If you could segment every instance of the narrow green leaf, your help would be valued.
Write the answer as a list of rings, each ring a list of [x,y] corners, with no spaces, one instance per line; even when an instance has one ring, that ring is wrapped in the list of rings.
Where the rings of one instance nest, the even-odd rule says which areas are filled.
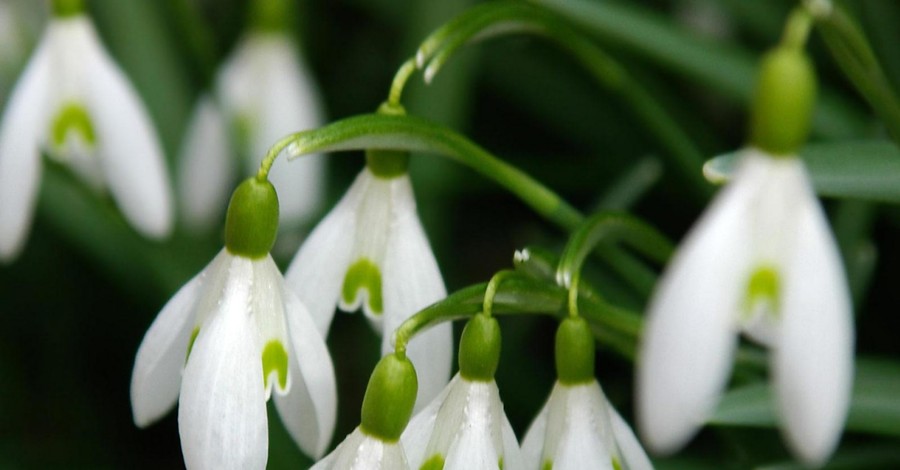
[[[801,151],[801,156],[805,161],[817,193],[823,196],[883,202],[900,203],[900,148],[886,140],[810,144]],[[734,173],[740,155],[740,151],[714,157],[704,165],[704,176],[711,182],[718,184],[728,181]]]
[[[856,365],[857,369],[846,429],[851,431],[896,437],[900,437],[900,393],[900,366],[897,362],[870,358],[858,359]],[[722,399],[716,412],[708,423],[715,425],[770,427],[777,426],[778,421],[771,388],[766,384],[754,384],[728,391]]]

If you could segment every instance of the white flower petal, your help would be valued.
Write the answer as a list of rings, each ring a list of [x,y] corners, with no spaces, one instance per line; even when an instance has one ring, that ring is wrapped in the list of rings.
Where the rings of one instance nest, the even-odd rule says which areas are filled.
[[[96,129],[99,153],[111,192],[124,216],[144,235],[155,238],[164,238],[171,232],[173,223],[173,204],[171,190],[160,143],[150,119],[131,83],[102,47],[90,22],[85,18],[84,33],[89,40],[85,41],[83,63],[89,74],[87,81],[89,87],[86,98],[89,111]]]
[[[275,394],[275,403],[283,422],[294,439],[307,454],[317,458],[322,457],[330,442],[335,429],[337,398],[335,376],[330,355],[318,329],[304,306],[292,292],[282,286],[285,303],[285,311],[291,342],[291,366],[290,373],[293,377],[293,384],[290,392],[286,395]]]
[[[9,260],[15,257],[22,249],[33,215],[41,169],[39,141],[46,130],[42,126],[46,125],[46,101],[50,84],[50,61],[47,36],[44,37],[12,91],[0,122],[0,260]]]
[[[625,464],[624,467],[630,470],[651,470],[654,468],[648,456],[635,435],[631,428],[612,405],[607,402],[607,407],[609,414],[614,438]]]
[[[227,123],[213,99],[206,94],[199,99],[187,128],[179,154],[178,192],[180,196],[182,217],[187,227],[196,230],[208,230],[221,222],[233,181],[236,179],[236,166],[233,160]]]
[[[529,470],[541,470],[543,449],[547,430],[548,415],[550,406],[549,399],[542,407],[539,413],[527,430],[521,445],[521,451],[523,462],[523,468]]]
[[[144,427],[165,415],[174,405],[178,399],[181,383],[181,373],[186,359],[192,328],[194,324],[194,309],[206,280],[206,269],[181,288],[163,308],[148,330],[141,343],[136,356],[130,388],[133,417],[137,426]]]
[[[748,222],[762,173],[746,162],[731,185],[723,190],[687,236],[659,282],[648,309],[648,318],[642,342],[637,377],[637,416],[644,439],[650,448],[660,453],[671,453],[683,446],[694,434],[713,410],[727,381],[736,343],[736,332],[746,285],[751,252]]]
[[[853,325],[849,292],[840,256],[823,213],[804,175],[797,183],[806,193],[790,203],[800,207],[795,241],[784,265],[785,275],[783,294],[781,335],[773,357],[773,371],[778,403],[786,436],[791,448],[807,463],[817,465],[826,461],[838,443],[849,405],[853,371]]]
[[[457,385],[455,385],[460,379],[457,374],[446,387],[424,408],[413,416],[402,435],[401,440],[410,464],[414,468],[418,469],[424,461],[426,449],[431,438],[434,428],[438,412],[452,389]]]
[[[358,426],[333,452],[313,466],[310,470],[406,470],[410,468],[407,462],[402,446],[396,443],[387,443],[375,438],[365,435]]]
[[[472,423],[472,425],[461,428],[458,435],[449,448],[443,468],[445,470],[478,470],[499,469],[500,459],[496,448],[490,444],[491,440],[490,431],[486,423]]]
[[[404,321],[420,310],[446,297],[446,291],[438,266],[416,213],[415,201],[408,175],[392,180],[392,232],[388,240],[384,260],[383,280],[384,318],[385,327],[382,342],[382,355],[393,352],[393,331]],[[450,323],[444,323],[417,335],[408,346],[407,354],[416,368],[419,381],[416,409],[420,409],[442,390],[449,381],[453,358],[452,329]]]
[[[503,469],[521,469],[525,468],[523,455],[513,429],[507,417],[504,412],[501,427],[502,439],[503,447],[502,451]]]
[[[268,450],[267,420],[260,351],[249,310],[252,270],[251,260],[233,257],[227,282],[219,309],[211,314],[209,321],[201,328],[185,368],[180,397],[179,416],[179,427],[186,466],[190,469],[206,468],[227,469],[265,469]]]
[[[288,286],[300,299],[307,308],[323,337],[327,337],[341,289],[353,252],[356,227],[356,211],[365,194],[365,181],[360,175],[341,200],[323,220],[316,227],[301,247],[288,268],[285,278]]]

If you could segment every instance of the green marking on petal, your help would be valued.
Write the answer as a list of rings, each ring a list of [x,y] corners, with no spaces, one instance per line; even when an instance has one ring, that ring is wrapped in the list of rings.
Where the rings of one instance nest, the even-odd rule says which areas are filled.
[[[278,384],[280,389],[283,390],[287,387],[288,361],[288,354],[282,343],[278,340],[271,340],[266,345],[262,354],[262,363],[265,387],[269,386],[268,381],[272,371],[276,370],[278,374]]]
[[[365,289],[368,293],[368,308],[372,313],[379,314],[383,313],[382,292],[382,280],[379,268],[375,263],[366,258],[361,258],[349,268],[344,280],[342,290],[342,298],[344,303],[351,304],[356,300],[357,292],[361,289]]]
[[[504,464],[503,457],[500,457],[498,464],[499,470],[503,470],[504,466]]]
[[[420,470],[442,470],[444,466],[445,460],[440,454],[436,454],[427,460],[420,466]]]
[[[622,468],[621,464],[617,458],[613,457],[612,460],[612,465],[614,470],[622,470]]]
[[[553,464],[551,460],[546,460],[543,465],[541,470],[552,470],[553,466]]]
[[[59,112],[53,120],[51,133],[54,146],[59,147],[63,145],[69,132],[76,132],[80,134],[85,141],[91,145],[95,145],[95,132],[89,115],[86,109],[78,103],[72,102],[68,102],[62,106]]]
[[[199,326],[195,327],[191,334],[189,341],[189,343],[185,360],[185,362],[187,362],[195,342],[200,330]]]
[[[780,291],[780,282],[778,273],[774,267],[765,265],[756,268],[751,276],[747,285],[746,295],[744,303],[744,311],[745,315],[752,315],[756,307],[761,303],[770,307],[766,310],[776,315],[778,310]]]

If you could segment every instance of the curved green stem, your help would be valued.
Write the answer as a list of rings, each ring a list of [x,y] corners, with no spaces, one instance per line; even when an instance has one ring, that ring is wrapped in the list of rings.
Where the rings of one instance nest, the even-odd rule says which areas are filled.
[[[257,179],[262,180],[266,180],[273,164],[282,151],[293,143],[296,134],[292,134],[282,138],[270,147],[260,165],[260,167],[257,173]]]
[[[352,117],[330,124],[322,128],[297,133],[283,139],[270,150],[267,159],[272,158],[287,145],[290,158],[311,153],[353,150],[401,150],[434,154],[454,160],[465,165],[508,190],[541,215],[566,230],[573,230],[583,219],[582,215],[550,189],[517,168],[496,157],[452,130],[416,117],[371,114]]]
[[[409,78],[417,69],[415,58],[411,58],[402,64],[396,73],[391,85],[390,92],[389,90],[388,104],[394,106],[400,105],[401,98],[404,87]]]
[[[583,262],[589,253],[602,243],[607,244],[621,241],[656,262],[665,263],[675,249],[668,239],[654,228],[632,216],[622,213],[603,212],[596,214],[583,223],[572,235],[563,253],[556,274],[556,282],[567,288],[575,287],[577,292],[577,283]]]
[[[421,44],[416,57],[419,67],[425,66],[424,80],[429,83],[440,69],[458,49],[474,41],[506,34],[523,33],[534,34],[545,38],[573,56],[585,68],[598,84],[620,94],[638,118],[644,122],[664,147],[668,148],[672,162],[697,192],[707,196],[711,189],[703,179],[701,169],[705,157],[675,121],[656,100],[633,79],[623,67],[588,39],[551,13],[536,6],[518,2],[501,2],[487,4],[469,10],[436,31]]]
[[[804,49],[812,26],[813,18],[807,9],[802,7],[796,7],[790,14],[785,24],[785,27],[781,41],[781,45],[794,49]]]
[[[493,301],[498,288],[505,278],[509,277],[516,274],[515,271],[509,270],[502,270],[494,275],[487,284],[484,296],[483,305],[483,312],[485,316],[490,317],[492,316]]]

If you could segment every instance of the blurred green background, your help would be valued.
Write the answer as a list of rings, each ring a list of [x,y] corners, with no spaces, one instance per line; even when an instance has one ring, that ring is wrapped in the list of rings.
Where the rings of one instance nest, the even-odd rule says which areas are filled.
[[[128,389],[135,352],[146,329],[174,290],[204,266],[223,245],[220,232],[200,237],[179,231],[171,241],[159,244],[143,240],[124,222],[109,200],[90,194],[66,172],[46,167],[35,222],[25,251],[14,263],[0,267],[0,468],[182,468],[176,413],[143,431],[132,424]],[[452,60],[429,87],[414,76],[403,98],[409,112],[450,126],[548,185],[585,213],[601,208],[629,209],[678,240],[701,212],[713,188],[692,186],[671,163],[670,148],[660,143],[617,93],[597,87],[576,63],[539,39],[515,36],[471,47]],[[575,3],[608,18],[611,10],[637,23],[586,26],[599,44],[620,61],[707,158],[742,145],[754,59],[778,40],[785,15],[795,3],[787,0],[580,0]],[[147,104],[172,164],[196,98],[245,28],[248,3],[236,0],[89,0],[89,9],[106,46],[130,76]],[[429,32],[476,2],[469,0],[304,0],[296,3],[295,30],[331,120],[372,111],[384,100],[394,72]],[[411,167],[421,215],[450,292],[487,279],[498,270],[510,267],[514,250],[532,244],[559,252],[567,237],[507,193],[463,167],[431,156],[414,156]],[[854,201],[825,201],[846,258],[857,301],[857,354],[888,360],[883,389],[900,391],[899,290],[900,268],[900,213],[895,206]],[[552,385],[552,319],[502,318],[504,349],[497,379],[508,414],[520,438]],[[665,468],[743,468],[790,461],[776,429],[722,426],[706,429],[680,456],[658,462]],[[339,314],[328,341],[338,373],[340,417],[333,446],[356,426],[364,387],[378,354],[378,341],[360,315]],[[817,36],[810,45],[824,89],[813,141],[828,141],[885,137],[885,130],[838,68]],[[869,38],[895,90],[900,80],[900,3],[890,0],[859,0],[846,4]],[[0,94],[4,101],[43,28],[46,5],[32,0],[1,0],[16,16],[10,48],[0,48]],[[846,433],[836,462],[850,468],[889,468],[900,463],[899,429],[893,433]],[[600,347],[597,374],[609,398],[626,417],[631,417],[632,364]],[[304,468],[309,464],[270,412],[270,468]],[[337,200],[363,165],[362,155],[347,153],[329,159],[328,205]],[[604,293],[624,306],[640,310],[647,294],[632,291],[597,262],[590,273]],[[657,48],[675,38],[671,55]],[[695,64],[685,50],[701,51]],[[277,259],[284,268],[290,255]]]

